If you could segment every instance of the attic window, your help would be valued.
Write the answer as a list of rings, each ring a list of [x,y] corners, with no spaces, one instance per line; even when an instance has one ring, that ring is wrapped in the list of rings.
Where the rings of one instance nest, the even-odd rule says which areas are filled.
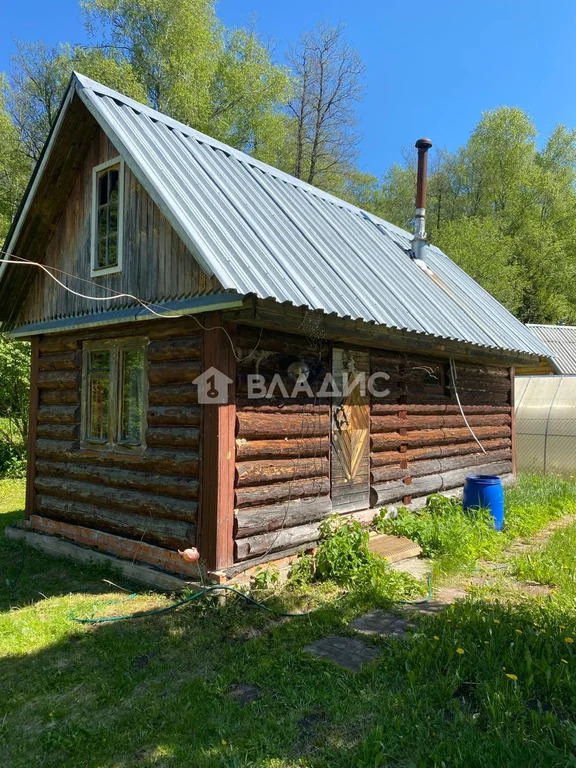
[[[99,165],[93,169],[92,234],[92,275],[102,275],[122,271],[123,220],[124,176],[124,163],[119,157]]]

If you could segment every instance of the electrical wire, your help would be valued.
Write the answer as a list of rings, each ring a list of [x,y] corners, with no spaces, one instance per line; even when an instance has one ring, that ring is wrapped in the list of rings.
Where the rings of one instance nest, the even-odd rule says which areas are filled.
[[[453,387],[455,396],[463,419],[472,436],[485,455],[487,452],[486,450],[474,432],[466,417],[462,406],[457,388],[456,379],[457,379],[456,366],[453,358],[450,358],[450,368]]]
[[[55,267],[48,267],[39,262],[31,261],[5,251],[0,250],[0,254],[10,258],[0,258],[0,263],[10,265],[37,267],[43,271],[62,288],[73,295],[83,299],[97,302],[125,298],[133,300],[153,315],[163,319],[173,319],[186,318],[194,320],[203,331],[221,330],[227,337],[231,347],[233,355],[237,362],[242,362],[250,358],[258,348],[262,334],[253,350],[244,358],[238,357],[233,340],[225,327],[221,326],[205,327],[195,315],[183,314],[166,314],[165,308],[160,304],[144,300],[132,294],[119,292],[95,282],[78,276]],[[76,291],[57,278],[52,272],[57,272],[73,279],[96,286],[100,289],[110,292],[113,296],[93,296]],[[165,310],[159,313],[153,308]]]
[[[226,336],[231,346],[233,355],[237,362],[244,362],[256,352],[262,339],[263,328],[260,329],[260,334],[256,345],[249,354],[241,358],[236,353],[234,343],[226,328],[222,326],[206,327],[194,315],[182,314],[166,314],[166,310],[158,313],[155,308],[165,310],[162,305],[142,299],[134,294],[120,292],[108,287],[57,268],[52,267],[0,250],[0,254],[9,258],[0,258],[0,263],[10,265],[35,267],[40,269],[58,285],[71,294],[86,300],[98,302],[124,298],[134,301],[153,315],[163,319],[178,319],[184,317],[193,319],[203,331],[221,330]],[[217,590],[235,593],[256,606],[282,617],[296,617],[309,615],[323,608],[325,604],[306,612],[298,613],[282,612],[271,608],[234,588],[223,585],[216,585],[204,589],[183,600],[165,608],[139,613],[120,616],[95,618],[97,619],[79,618],[71,612],[70,617],[75,622],[86,624],[102,623],[163,614],[178,608]],[[95,296],[76,291],[57,278],[53,271],[58,273],[109,292],[111,296]],[[431,600],[431,582],[429,577],[427,598],[421,601],[397,601],[404,604],[419,604]],[[486,452],[474,434],[464,415],[455,386],[456,397],[463,417],[472,434],[484,452]],[[283,529],[282,525],[268,551],[272,548]],[[290,504],[289,498],[286,510],[286,518]],[[138,597],[136,592],[127,599]]]

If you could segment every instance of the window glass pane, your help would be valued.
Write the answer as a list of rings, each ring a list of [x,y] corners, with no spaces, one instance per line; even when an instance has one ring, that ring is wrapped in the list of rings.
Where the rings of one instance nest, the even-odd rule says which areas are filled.
[[[108,173],[103,173],[99,176],[98,183],[98,195],[99,193],[98,202],[98,206],[106,205],[108,201]]]
[[[108,244],[108,266],[117,266],[118,262],[118,258],[117,239],[116,235],[111,235]]]
[[[100,370],[109,372],[110,368],[110,351],[104,350],[91,351],[90,354],[89,370],[92,371]]]
[[[98,238],[106,238],[108,232],[107,211],[108,211],[107,207],[102,207],[98,209],[97,232]]]
[[[141,444],[141,433],[144,416],[144,350],[125,350],[121,356],[122,360],[121,377],[120,385],[121,389],[120,395],[121,399],[121,414],[119,434],[119,441]]]
[[[105,378],[93,378],[90,380],[89,403],[89,420],[88,439],[99,440],[108,440],[109,388],[109,379]]]
[[[102,269],[118,266],[118,236],[120,212],[119,208],[120,172],[117,167],[103,172],[98,177],[98,190],[96,232],[96,269]]]
[[[441,372],[439,367],[435,366],[431,366],[426,369],[425,373],[424,382],[425,386],[432,387],[436,387],[441,386]]]
[[[105,238],[98,241],[97,266],[100,268],[106,268],[106,254],[107,242],[106,238]]]
[[[109,209],[109,234],[117,234],[118,228],[118,205],[116,200],[115,204],[111,203]]]
[[[119,171],[116,169],[108,171],[109,179],[109,187],[108,202],[111,204],[117,204],[118,200],[119,190]]]

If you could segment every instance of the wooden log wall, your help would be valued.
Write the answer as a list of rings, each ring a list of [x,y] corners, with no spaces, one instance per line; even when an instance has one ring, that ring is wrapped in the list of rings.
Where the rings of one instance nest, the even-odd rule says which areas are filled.
[[[371,399],[371,507],[378,508],[387,504],[410,503],[413,498],[460,487],[469,473],[508,475],[512,470],[511,425],[511,383],[508,369],[460,362],[456,364],[456,387],[467,421],[485,450],[478,445],[465,423],[457,403],[454,385],[448,364],[442,361],[372,350],[371,357],[371,373],[384,371],[391,377],[381,386],[390,389],[389,397]],[[426,386],[426,368],[442,364],[445,369],[445,393],[430,392]]]
[[[74,335],[40,337],[38,365],[39,402],[34,474],[34,513],[42,517],[80,525],[171,549],[184,548],[196,542],[196,525],[199,490],[199,445],[201,420],[196,388],[191,382],[201,372],[202,332],[190,317],[175,321],[161,320]],[[89,339],[120,338],[142,335],[150,340],[147,348],[148,396],[146,446],[144,451],[123,453],[81,448],[81,407],[82,342]]]
[[[330,348],[325,340],[279,333],[239,325],[236,339],[238,358],[244,358],[237,366],[236,411],[235,547],[235,559],[239,561],[262,557],[314,539],[317,527],[313,525],[331,510],[329,478],[330,402],[317,396],[318,389],[326,372],[330,371]],[[288,372],[289,365],[299,361],[304,362],[310,370],[309,381],[312,397],[302,391],[295,400],[286,398],[281,390],[282,384],[290,394],[295,384]],[[272,399],[248,399],[248,374],[263,375],[268,386],[276,374],[280,377]]]
[[[310,365],[312,387],[330,369],[331,349],[327,342],[265,331],[239,326],[237,340],[239,357],[251,356],[238,365],[235,518],[235,561],[264,561],[312,543],[317,539],[319,522],[333,511],[330,482],[330,448],[331,404],[329,400],[287,399],[279,396],[270,401],[255,401],[246,399],[247,373],[262,373],[269,382],[275,373],[281,373],[289,391],[293,384],[283,375],[291,361],[302,360]],[[480,448],[465,423],[457,403],[447,361],[372,349],[370,353],[370,373],[385,372],[389,378],[376,380],[376,388],[388,392],[384,398],[370,397],[370,506],[375,511],[385,505],[411,502],[415,498],[461,486],[471,472],[505,475],[512,471],[511,427],[511,382],[508,368],[458,362],[456,384],[465,415],[485,451]],[[427,365],[445,365],[445,388],[443,392],[430,392],[425,383]],[[366,512],[358,512],[358,518],[367,521]]]

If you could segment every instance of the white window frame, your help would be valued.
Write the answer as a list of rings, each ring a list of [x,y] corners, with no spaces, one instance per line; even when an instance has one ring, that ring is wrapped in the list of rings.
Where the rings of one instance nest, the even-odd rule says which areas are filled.
[[[97,277],[121,272],[123,263],[124,217],[125,173],[125,164],[123,159],[119,156],[93,168],[92,179],[92,203],[91,226],[91,277]],[[119,166],[118,226],[117,243],[118,265],[104,268],[98,268],[97,261],[97,231],[98,205],[98,178],[100,173],[114,167]]]
[[[83,346],[83,358],[81,418],[82,422],[81,437],[81,449],[96,450],[120,453],[134,453],[143,454],[146,449],[147,415],[148,411],[148,368],[146,351],[149,341],[147,337],[136,337],[127,339],[115,340],[111,339],[86,341]],[[136,444],[120,440],[118,435],[121,418],[121,381],[122,367],[119,362],[121,353],[134,349],[144,351],[144,363],[143,378],[144,382],[143,397],[143,417],[141,425],[141,442]],[[90,396],[89,373],[90,352],[109,351],[111,355],[109,384],[110,388],[108,414],[108,439],[104,441],[89,437]]]

